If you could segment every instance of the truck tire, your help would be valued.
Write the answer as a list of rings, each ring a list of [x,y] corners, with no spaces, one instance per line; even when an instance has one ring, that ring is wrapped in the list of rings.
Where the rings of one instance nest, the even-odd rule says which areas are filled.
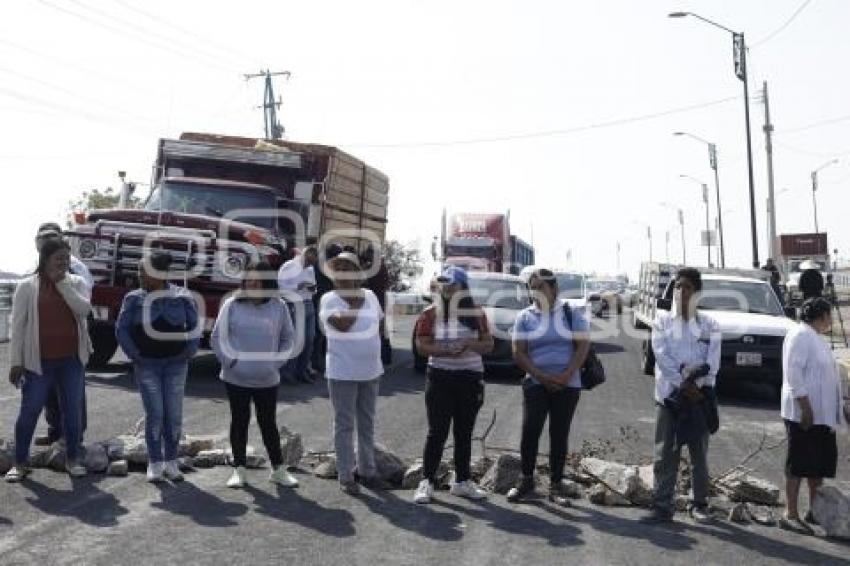
[[[101,367],[107,365],[117,351],[118,345],[113,325],[104,324],[92,324],[89,330],[89,333],[93,348],[89,361],[89,366],[94,367]]]
[[[412,356],[413,354],[414,368],[415,372],[420,373],[425,373],[427,370],[427,358],[419,355],[416,348],[415,339],[416,338],[412,339],[411,348]]]
[[[643,342],[642,351],[642,367],[644,375],[654,375],[655,367],[655,362],[656,362],[654,353],[652,349],[651,340],[648,339]]]

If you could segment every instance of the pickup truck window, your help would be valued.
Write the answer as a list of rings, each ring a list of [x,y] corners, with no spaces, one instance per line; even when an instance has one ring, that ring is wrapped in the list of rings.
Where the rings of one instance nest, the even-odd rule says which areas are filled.
[[[698,304],[698,309],[745,312],[778,316],[784,316],[784,311],[773,290],[768,283],[757,281],[745,281],[714,279],[703,279],[703,293]],[[668,287],[665,297],[672,299],[673,293],[673,281]]]
[[[528,307],[530,303],[530,297],[528,289],[524,283],[511,280],[476,278],[470,277],[469,282],[470,292],[476,305],[518,310]]]
[[[562,298],[573,299],[579,299],[584,298],[585,290],[585,280],[584,276],[580,274],[562,273],[555,274],[558,285],[559,294]]]
[[[251,224],[271,230],[275,224],[275,219],[271,214],[267,217],[253,217],[233,214],[243,209],[266,209],[272,211],[276,209],[276,199],[272,193],[260,190],[220,187],[200,184],[167,182],[154,189],[145,205],[145,210],[158,211],[166,211],[178,213],[220,217],[228,216],[230,219]]]

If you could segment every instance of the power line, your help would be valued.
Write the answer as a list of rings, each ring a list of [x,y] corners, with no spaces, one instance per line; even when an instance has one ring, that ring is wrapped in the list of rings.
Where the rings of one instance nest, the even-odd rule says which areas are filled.
[[[119,82],[127,86],[137,90],[144,90],[151,94],[162,95],[166,93],[164,91],[153,89],[146,83],[132,81],[120,76],[106,73],[102,71],[82,65],[72,60],[54,56],[8,40],[0,37],[0,44],[5,45],[12,48],[31,55],[56,62],[60,64],[64,67],[74,68],[94,76],[98,76],[110,82]]]
[[[207,37],[205,37],[192,30],[176,24],[158,16],[150,13],[130,4],[123,0],[113,0],[118,4],[129,10],[145,17],[150,20],[167,26],[184,34],[194,37],[219,50],[236,61],[232,56],[233,52],[237,53],[246,60],[254,60],[254,56],[230,46],[215,41]],[[244,64],[241,60],[239,63]]]
[[[779,133],[783,134],[800,132],[841,122],[850,120],[850,115],[846,115],[822,120],[805,125],[793,128],[780,130]]]
[[[78,0],[65,0],[79,7],[108,21],[115,22],[123,28],[127,28],[132,29],[135,34],[143,33],[145,38],[149,40],[153,38],[171,47],[175,47],[187,54],[193,51],[197,54],[193,58],[201,57],[215,63],[217,65],[221,64],[220,60],[222,56],[215,54],[211,54],[200,49],[196,46],[181,40],[177,37],[165,35],[157,31],[140,25],[136,22],[122,18],[101,9],[96,8]]]
[[[786,29],[813,0],[804,0],[791,16],[779,27],[760,40],[750,45],[751,48],[755,48],[760,46],[774,38],[777,35]]]
[[[128,112],[124,108],[111,105],[109,103],[83,95],[62,86],[15,70],[0,66],[0,71],[7,74],[42,85],[46,87],[101,107],[108,108],[113,111],[145,124],[149,123],[152,118],[148,117],[138,116]]]
[[[133,30],[137,24],[130,24],[129,28],[118,27],[112,24],[92,19],[87,16],[52,3],[47,0],[38,0],[41,4],[75,18],[81,20],[90,25],[102,28],[110,31],[118,35],[123,39],[132,36],[135,40],[176,56],[186,59],[191,59],[209,66],[213,66],[228,72],[234,72],[233,68],[226,67],[218,63],[217,59],[213,59],[209,61],[201,59],[188,53],[179,51],[171,47],[167,44],[164,45],[158,42],[151,40],[143,34],[138,33]]]
[[[399,143],[391,143],[367,144],[363,143],[339,144],[348,147],[371,148],[407,148],[441,146],[466,145],[512,141],[565,135],[635,123],[723,104],[740,98],[740,96],[732,96],[707,102],[680,107],[662,111],[606,121],[568,128],[488,137],[474,138],[462,140],[434,141]]]

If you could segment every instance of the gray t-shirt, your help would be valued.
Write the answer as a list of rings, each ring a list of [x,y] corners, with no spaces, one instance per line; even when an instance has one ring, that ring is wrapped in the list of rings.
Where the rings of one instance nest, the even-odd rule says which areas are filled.
[[[211,345],[222,366],[220,377],[223,381],[239,386],[255,388],[273,387],[280,383],[279,370],[293,354],[294,332],[289,310],[279,298],[272,298],[259,304],[250,300],[239,300],[231,296],[222,305],[211,336]]]

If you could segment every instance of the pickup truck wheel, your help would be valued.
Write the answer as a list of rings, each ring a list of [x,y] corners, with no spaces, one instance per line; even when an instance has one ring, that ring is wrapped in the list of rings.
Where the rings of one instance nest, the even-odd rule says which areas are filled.
[[[101,367],[107,365],[116,353],[118,346],[113,325],[98,324],[94,324],[89,328],[89,333],[93,348],[93,352],[90,356],[89,365],[93,367]]]
[[[642,367],[645,375],[654,375],[655,367],[655,358],[651,343],[649,340],[645,340],[643,344],[642,353]]]

